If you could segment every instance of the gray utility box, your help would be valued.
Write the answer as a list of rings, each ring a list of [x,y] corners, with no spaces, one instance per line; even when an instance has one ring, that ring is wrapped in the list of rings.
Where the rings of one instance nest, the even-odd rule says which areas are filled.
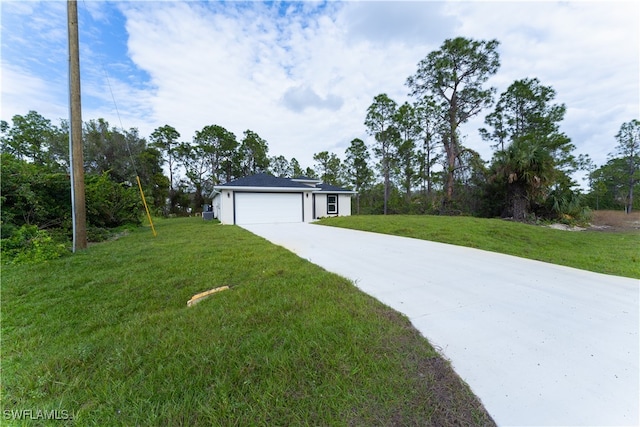
[[[214,218],[213,214],[215,213],[211,212],[203,212],[202,214],[203,220],[212,220]]]

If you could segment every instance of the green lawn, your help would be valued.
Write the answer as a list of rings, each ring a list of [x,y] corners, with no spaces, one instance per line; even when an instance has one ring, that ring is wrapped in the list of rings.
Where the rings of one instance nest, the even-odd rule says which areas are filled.
[[[190,426],[235,425],[493,425],[491,420],[473,394],[407,319],[356,289],[351,283],[241,229],[192,218],[158,221],[156,239],[144,227],[114,241],[98,244],[79,254],[41,264],[2,267],[1,308],[2,425]],[[73,415],[74,421],[9,421],[10,413],[41,417],[55,409],[58,416]],[[186,303],[192,295],[224,284],[232,287],[188,308]]]
[[[578,232],[565,231],[497,219],[486,219],[467,217],[400,215],[378,216],[363,216],[356,216],[321,219],[320,224],[409,237],[482,249],[608,274],[636,278],[640,278],[640,233],[634,232],[609,233],[588,231]]]

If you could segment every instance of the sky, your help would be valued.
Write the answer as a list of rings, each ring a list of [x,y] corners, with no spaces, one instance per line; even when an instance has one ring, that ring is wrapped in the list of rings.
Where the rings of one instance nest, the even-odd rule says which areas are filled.
[[[83,120],[103,118],[116,128],[137,128],[147,138],[155,128],[168,124],[180,132],[182,141],[191,141],[197,131],[211,124],[225,127],[241,140],[245,129],[253,130],[268,142],[270,154],[296,158],[303,167],[314,166],[313,154],[327,150],[344,159],[344,151],[355,137],[373,145],[364,125],[366,111],[376,95],[385,93],[399,104],[412,100],[405,80],[417,71],[417,63],[448,40],[459,36],[480,40],[498,39],[501,67],[487,83],[501,93],[516,80],[535,77],[556,91],[555,102],[567,106],[561,129],[576,146],[575,154],[588,154],[598,166],[604,164],[616,144],[615,135],[623,123],[640,117],[640,1],[533,1],[462,2],[414,1],[247,2],[157,1],[110,1],[82,0],[78,2]],[[12,116],[34,110],[57,124],[68,115],[68,63],[66,1],[0,1],[1,29],[0,118],[10,123]],[[489,161],[493,152],[490,143],[482,140],[478,133],[488,109],[462,126],[463,143]]]

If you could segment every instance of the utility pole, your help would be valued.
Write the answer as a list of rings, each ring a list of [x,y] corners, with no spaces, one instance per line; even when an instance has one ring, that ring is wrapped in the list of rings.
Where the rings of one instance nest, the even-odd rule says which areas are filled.
[[[77,0],[67,0],[68,24],[69,64],[70,118],[70,141],[71,187],[73,230],[73,253],[78,249],[86,249],[87,245],[85,192],[83,161],[82,127],[81,104],[80,75]]]

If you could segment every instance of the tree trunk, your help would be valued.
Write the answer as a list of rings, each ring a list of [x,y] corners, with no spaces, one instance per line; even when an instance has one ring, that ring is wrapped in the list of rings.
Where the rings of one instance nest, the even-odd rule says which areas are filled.
[[[510,187],[511,209],[511,213],[514,220],[522,222],[527,219],[528,213],[528,201],[524,189],[521,185],[515,184],[516,185],[511,184]]]
[[[430,151],[427,151],[426,176],[427,178],[426,183],[426,187],[427,195],[431,197],[432,189],[431,166],[431,160]]]
[[[405,202],[408,204],[412,203],[411,202],[411,184],[410,179],[408,176],[407,179],[405,183]]]
[[[170,179],[170,189],[172,190],[174,189],[173,182],[173,168],[172,155],[171,151],[169,151],[168,156],[168,160]]]
[[[632,179],[629,186],[628,198],[627,196],[627,202],[626,213],[629,214],[632,212],[633,200],[633,189],[634,183]]]
[[[384,185],[384,203],[383,214],[387,216],[388,206],[389,193],[390,179],[388,169],[386,172],[385,170]]]
[[[449,206],[453,198],[455,162],[458,154],[457,128],[457,122],[456,118],[458,109],[457,102],[457,94],[454,92],[449,103],[449,129],[450,133],[449,138],[449,143],[445,146],[447,157],[447,162],[448,168],[447,172],[446,195],[446,201]]]
[[[389,194],[390,179],[389,164],[388,154],[385,153],[383,158],[384,180],[384,202],[383,215],[387,215],[388,202]]]
[[[454,186],[454,180],[455,162],[456,158],[453,139],[453,136],[449,136],[449,141],[445,143],[445,150],[447,157],[446,184],[445,182],[445,197],[443,200],[443,207],[447,210],[451,206],[453,198]]]

